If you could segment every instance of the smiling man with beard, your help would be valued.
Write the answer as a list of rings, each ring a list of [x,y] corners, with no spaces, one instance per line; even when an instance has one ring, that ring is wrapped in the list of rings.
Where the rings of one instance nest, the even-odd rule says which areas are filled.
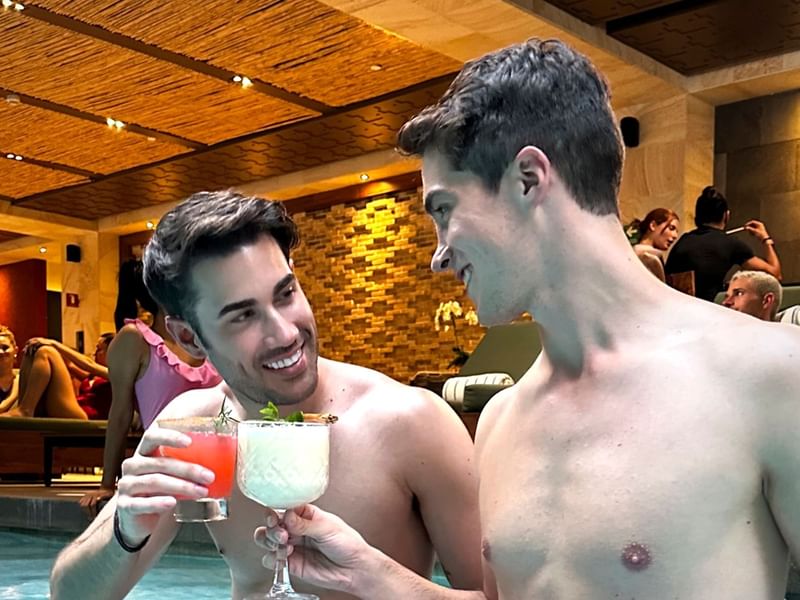
[[[167,327],[186,350],[198,357],[207,355],[227,383],[213,389],[186,393],[171,403],[159,418],[219,414],[222,404],[236,420],[260,419],[259,411],[270,401],[278,405],[282,415],[299,410],[309,413],[333,413],[340,419],[331,429],[331,484],[317,504],[346,518],[368,541],[416,573],[430,577],[435,551],[456,588],[477,589],[480,585],[480,536],[477,513],[477,492],[470,437],[454,412],[440,399],[423,389],[407,387],[375,371],[319,357],[315,318],[294,274],[289,252],[299,242],[295,226],[282,205],[229,192],[195,194],[164,216],[145,252],[145,278],[149,289],[168,314]],[[51,578],[52,598],[123,598],[160,556],[178,532],[172,513],[176,497],[203,498],[210,473],[200,466],[156,455],[159,446],[183,446],[176,432],[152,426],[145,434],[136,454],[124,463],[117,493],[89,528],[58,557]],[[229,506],[230,518],[207,526],[231,572],[233,600],[268,589],[273,573],[262,566],[262,554],[253,541],[253,531],[265,518],[265,510],[235,488]],[[297,591],[315,591],[324,599],[352,598],[340,592],[320,591],[298,582]],[[116,539],[112,523],[116,513],[121,541]]]

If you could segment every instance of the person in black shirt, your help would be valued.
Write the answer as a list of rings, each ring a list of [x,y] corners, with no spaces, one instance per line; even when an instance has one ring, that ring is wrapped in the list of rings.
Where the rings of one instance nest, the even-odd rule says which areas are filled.
[[[718,292],[724,291],[724,279],[730,268],[736,265],[749,270],[764,271],[781,280],[781,265],[774,248],[774,243],[762,222],[755,220],[748,221],[743,229],[764,243],[766,259],[755,256],[751,248],[745,243],[726,234],[725,229],[730,217],[730,212],[724,196],[709,185],[703,191],[696,203],[695,217],[696,229],[683,235],[675,244],[667,260],[665,270],[668,275],[690,271],[694,271],[696,296],[712,302]]]

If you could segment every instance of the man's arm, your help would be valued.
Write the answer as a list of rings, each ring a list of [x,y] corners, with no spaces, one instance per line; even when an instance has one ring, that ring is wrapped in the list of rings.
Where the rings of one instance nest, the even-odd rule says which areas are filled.
[[[312,505],[306,505],[285,512],[281,527],[274,512],[268,511],[267,523],[270,528],[260,527],[255,532],[255,542],[269,551],[264,564],[273,564],[278,543],[289,543],[289,566],[291,574],[316,586],[345,592],[361,598],[377,598],[387,600],[498,600],[494,589],[483,591],[455,590],[439,586],[404,567],[378,550],[368,545],[361,536],[341,519]]]
[[[175,459],[157,456],[159,446],[186,447],[192,442],[190,438],[178,432],[154,426],[146,431],[134,456],[124,462],[117,496],[111,500],[83,534],[60,553],[52,569],[50,583],[52,600],[71,600],[75,598],[105,600],[122,599],[164,552],[176,534],[177,526],[172,515],[178,494],[190,498],[202,498],[208,493],[201,483],[213,482],[213,473],[200,466]],[[115,537],[113,519],[115,510],[118,516],[120,536],[127,546],[136,547],[145,542],[143,548],[137,552],[126,552]]]
[[[403,458],[408,488],[419,502],[421,516],[439,559],[451,584],[457,588],[474,590],[481,589],[481,533],[478,506],[478,478],[472,441],[464,425],[453,410],[440,398],[426,390],[403,387],[404,395],[415,394],[415,398],[404,398],[406,403],[415,407],[402,428],[402,437],[395,439],[392,446]]]
[[[782,277],[781,263],[774,248],[774,242],[768,233],[763,223],[755,220],[746,222],[745,227],[747,231],[761,241],[764,248],[765,255],[765,259],[755,256],[744,261],[741,266],[746,269],[764,271],[771,274],[780,281]]]
[[[797,328],[777,325],[770,328],[771,339],[762,341],[764,349],[771,347],[781,350],[771,351],[768,355],[783,354],[764,370],[767,380],[757,394],[759,406],[764,412],[759,432],[762,444],[764,471],[764,485],[765,495],[775,521],[794,558],[800,557],[800,471],[800,438],[797,433],[800,428],[800,379],[798,375],[796,358],[800,353],[800,332]],[[769,399],[762,403],[762,398]]]

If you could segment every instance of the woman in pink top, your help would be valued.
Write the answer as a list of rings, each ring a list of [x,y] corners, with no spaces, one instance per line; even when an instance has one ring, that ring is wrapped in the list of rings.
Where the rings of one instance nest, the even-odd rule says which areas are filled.
[[[114,494],[116,481],[124,457],[127,435],[133,422],[134,408],[138,409],[144,429],[151,424],[162,409],[178,395],[191,389],[212,387],[220,383],[221,378],[210,363],[192,358],[172,339],[165,326],[165,314],[148,293],[143,281],[141,261],[128,261],[120,267],[118,301],[115,316],[118,328],[124,322],[109,348],[107,359],[112,390],[112,401],[105,442],[103,476],[100,489],[85,494],[79,503],[83,506],[93,507],[98,501],[110,498]],[[143,309],[152,314],[152,324],[148,326],[142,320],[126,318],[137,314],[137,309]]]

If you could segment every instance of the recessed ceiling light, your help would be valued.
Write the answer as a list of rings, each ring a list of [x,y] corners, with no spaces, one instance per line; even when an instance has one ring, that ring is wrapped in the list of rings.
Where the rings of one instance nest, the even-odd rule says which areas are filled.
[[[251,80],[247,77],[242,77],[241,83],[242,87],[247,88],[251,87],[253,84]]]
[[[23,159],[23,157],[19,155],[15,155],[14,158],[18,161],[22,161]]]
[[[235,75],[234,77],[233,75],[232,81],[236,83],[241,83],[242,81],[242,77],[239,75]]]
[[[15,94],[7,94],[5,98],[6,103],[11,104],[20,104],[21,100],[19,96]]]
[[[384,67],[380,64],[374,64],[370,66],[370,70],[374,72],[381,71],[383,68]]]
[[[361,173],[359,177],[361,181],[368,181],[370,177],[369,176],[367,173]]]
[[[16,3],[14,4],[14,8],[16,11],[20,11],[24,10],[25,6],[20,3]]]
[[[118,120],[108,117],[106,120],[108,127],[113,128],[120,130],[125,127],[125,123],[119,120]]]
[[[8,153],[7,155],[6,153],[6,158],[9,159],[10,159],[14,160],[16,155],[12,153]]]
[[[148,220],[146,223],[146,226],[148,230],[151,230],[155,228],[155,225],[153,221]]]
[[[146,138],[148,142],[152,142],[156,141],[156,138],[152,136],[149,136]]]
[[[47,252],[47,248],[43,246],[40,246],[39,249],[39,253],[44,254]]]

